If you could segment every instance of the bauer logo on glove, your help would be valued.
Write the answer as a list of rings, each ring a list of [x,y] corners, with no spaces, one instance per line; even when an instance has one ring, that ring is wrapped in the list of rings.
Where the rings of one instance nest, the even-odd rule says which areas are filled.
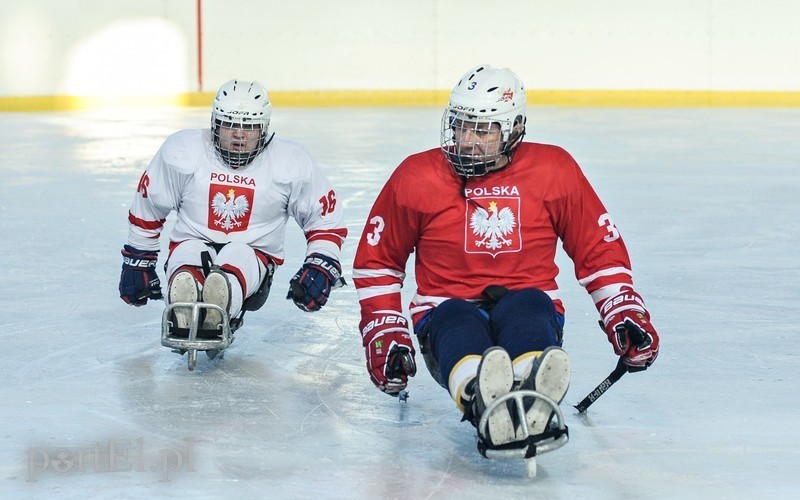
[[[338,262],[333,261],[329,258],[318,256],[314,254],[306,259],[305,264],[312,266],[317,266],[331,275],[332,281],[338,281],[341,277],[341,269],[337,266],[339,266]]]
[[[160,280],[155,270],[159,251],[137,249],[126,244],[122,251],[123,260],[119,286],[119,293],[122,300],[131,305],[140,306],[147,304],[148,299],[158,300],[162,298]]]
[[[388,327],[391,325],[396,325],[403,328],[408,328],[408,323],[405,317],[397,315],[385,314],[386,315],[381,315],[367,323],[362,329],[362,336],[366,335],[375,328],[386,325]]]
[[[303,265],[290,281],[290,289],[287,295],[287,299],[292,299],[296,306],[302,310],[309,312],[317,311],[325,305],[332,289],[344,284],[341,274],[341,266],[337,260],[322,254],[314,253],[307,257]]]
[[[158,260],[150,259],[144,259],[136,257],[132,257],[125,255],[123,258],[123,264],[130,267],[141,268],[155,268]]]
[[[362,344],[365,348],[366,364],[372,382],[379,390],[396,397],[407,385],[408,377],[416,375],[416,365],[414,359],[415,351],[411,338],[406,318],[399,311],[379,310],[363,315],[360,327],[362,338]]]
[[[648,312],[640,295],[627,287],[614,297],[609,298],[598,307],[601,317],[600,326],[605,332],[616,353],[628,367],[629,371],[641,371],[651,366],[659,354],[660,340],[658,334],[650,321]]]

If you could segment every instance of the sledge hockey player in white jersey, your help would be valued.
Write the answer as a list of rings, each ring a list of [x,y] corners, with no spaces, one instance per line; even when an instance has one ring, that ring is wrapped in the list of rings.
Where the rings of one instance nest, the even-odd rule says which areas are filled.
[[[361,307],[360,329],[369,376],[376,387],[389,395],[399,395],[416,371],[410,325],[402,313],[401,294],[407,260],[414,251],[416,288],[410,307],[413,328],[427,367],[435,380],[447,390],[466,419],[478,428],[478,449],[485,456],[530,456],[565,443],[566,431],[558,406],[569,387],[570,365],[567,353],[561,347],[565,308],[558,296],[556,254],[558,240],[574,263],[576,278],[589,292],[600,314],[602,327],[616,354],[630,371],[643,370],[656,360],[660,341],[641,297],[634,291],[630,261],[619,231],[574,159],[558,146],[523,142],[526,122],[526,95],[520,78],[509,69],[481,65],[469,70],[455,86],[441,122],[441,147],[409,156],[396,169],[374,202],[355,256],[353,276]]]
[[[141,177],[129,213],[129,237],[122,251],[123,259],[119,290],[122,299],[131,305],[142,306],[150,299],[162,299],[160,281],[155,271],[159,245],[159,237],[168,213],[176,210],[177,218],[170,237],[169,254],[165,267],[168,284],[167,303],[212,304],[201,309],[200,325],[195,325],[197,338],[218,336],[223,328],[224,317],[241,322],[244,310],[257,310],[267,298],[275,268],[284,262],[284,238],[288,217],[294,218],[305,234],[307,245],[305,263],[291,280],[288,297],[303,311],[316,311],[325,305],[332,289],[341,282],[340,250],[347,234],[336,192],[309,153],[299,144],[273,137],[268,131],[272,109],[266,89],[258,82],[232,80],[222,85],[213,101],[210,129],[182,130],[168,137]],[[193,315],[191,308],[175,308],[169,320],[171,337],[187,336],[192,329]]]

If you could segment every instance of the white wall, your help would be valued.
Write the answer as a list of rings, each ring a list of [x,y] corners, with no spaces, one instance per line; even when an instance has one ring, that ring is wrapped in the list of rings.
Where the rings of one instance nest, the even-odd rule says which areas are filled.
[[[0,4],[0,96],[81,95],[159,95],[212,90],[231,77],[260,79],[270,90],[448,90],[465,70],[482,62],[511,67],[523,78],[529,90],[685,90],[800,91],[800,0],[509,0],[501,3],[484,0],[290,0],[203,0],[203,88],[199,88],[196,34],[196,0],[3,0]]]

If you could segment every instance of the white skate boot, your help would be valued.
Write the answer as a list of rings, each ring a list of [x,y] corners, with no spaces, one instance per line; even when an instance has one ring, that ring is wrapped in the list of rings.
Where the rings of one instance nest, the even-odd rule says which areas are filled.
[[[199,291],[198,284],[192,273],[187,270],[179,270],[173,277],[169,285],[168,300],[168,304],[181,303],[193,303],[198,301],[199,297]],[[176,308],[173,310],[175,322],[174,327],[187,334],[192,318],[192,310],[187,308]]]
[[[513,381],[513,372],[508,354],[501,350],[505,358],[488,349],[484,356],[484,362],[491,355],[492,366],[508,365],[501,370],[505,373],[510,371],[512,382],[508,383],[508,375],[488,378],[498,381],[492,402],[486,400],[486,407],[477,425],[479,432],[478,449],[485,458],[524,458],[529,477],[535,477],[537,473],[536,456],[558,449],[568,442],[569,436],[559,404],[568,390],[570,373],[569,359],[564,351],[558,347],[548,347],[530,364],[520,381]],[[483,394],[484,390],[475,390],[479,394]]]
[[[485,351],[479,366],[474,386],[466,391],[474,393],[467,416],[478,429],[478,447],[483,455],[486,448],[491,448],[503,445],[515,440],[515,425],[508,405],[503,404],[498,406],[488,415],[484,415],[485,410],[497,399],[507,394],[511,391],[514,381],[513,366],[508,354],[502,347],[491,347]],[[486,419],[485,429],[480,424],[482,419]]]
[[[213,268],[206,278],[202,293],[202,300],[204,303],[217,305],[226,312],[230,312],[231,292],[231,286],[227,274],[218,268]],[[205,331],[220,331],[222,326],[223,321],[228,321],[228,318],[224,318],[218,311],[209,308],[205,310],[206,314],[201,329]]]
[[[565,351],[559,347],[551,346],[544,350],[533,362],[525,373],[517,390],[533,390],[551,399],[558,404],[562,401],[569,387],[570,375],[570,366],[569,359]],[[535,436],[545,432],[554,412],[551,405],[540,399],[535,399],[532,403],[526,402],[526,418],[529,434]],[[524,434],[518,429],[518,439],[524,439]]]

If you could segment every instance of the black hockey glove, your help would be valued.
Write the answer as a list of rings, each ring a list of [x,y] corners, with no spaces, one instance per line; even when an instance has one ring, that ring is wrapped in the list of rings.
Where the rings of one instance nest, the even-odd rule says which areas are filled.
[[[162,299],[160,280],[156,273],[156,267],[158,251],[142,251],[125,244],[122,251],[123,259],[122,269],[119,286],[120,297],[127,303],[138,307],[146,304],[149,299]]]
[[[298,308],[308,312],[318,311],[327,302],[331,289],[345,284],[341,275],[342,271],[339,262],[335,259],[319,253],[311,253],[306,259],[304,264],[293,277],[290,281],[290,289],[286,299],[291,299]]]

